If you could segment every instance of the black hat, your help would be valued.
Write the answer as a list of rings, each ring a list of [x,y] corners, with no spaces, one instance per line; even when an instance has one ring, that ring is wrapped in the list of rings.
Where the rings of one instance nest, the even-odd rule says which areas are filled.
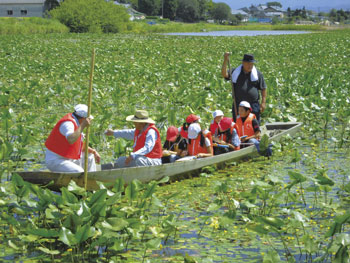
[[[257,61],[254,59],[254,55],[250,54],[244,54],[243,60],[242,61],[248,62],[252,62],[253,63]]]

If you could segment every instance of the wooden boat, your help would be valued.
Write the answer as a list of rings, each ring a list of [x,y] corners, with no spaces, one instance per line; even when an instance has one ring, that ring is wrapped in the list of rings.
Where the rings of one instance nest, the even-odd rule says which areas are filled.
[[[93,190],[99,188],[95,181],[106,182],[113,182],[118,178],[122,177],[126,183],[128,183],[135,179],[137,179],[142,182],[148,182],[154,180],[159,180],[165,176],[172,177],[198,170],[206,166],[228,162],[236,161],[246,157],[253,157],[257,155],[256,147],[252,145],[243,149],[211,157],[192,160],[188,161],[178,162],[156,166],[125,168],[111,169],[112,164],[107,164],[102,166],[100,171],[92,172],[88,172],[88,189]],[[54,190],[57,190],[64,186],[67,186],[71,180],[74,180],[78,185],[83,186],[84,173],[58,173],[46,171],[20,171],[22,172],[17,172],[24,180],[35,184],[46,185],[53,181],[48,187]],[[297,122],[276,122],[264,125],[263,128],[263,132],[269,135],[271,141],[278,141],[284,136],[288,135],[292,136],[300,130],[302,124]]]

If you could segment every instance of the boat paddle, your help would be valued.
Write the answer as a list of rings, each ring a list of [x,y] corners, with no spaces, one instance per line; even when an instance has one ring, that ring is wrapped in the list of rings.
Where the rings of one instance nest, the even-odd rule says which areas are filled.
[[[89,86],[88,101],[87,103],[88,107],[88,111],[87,116],[90,117],[91,113],[92,90],[93,82],[94,65],[95,61],[95,50],[93,47],[92,52],[91,64],[90,77]],[[87,182],[88,162],[88,154],[89,142],[89,138],[90,126],[87,126],[86,135],[85,145],[84,172],[84,185],[85,191],[87,188]]]
[[[237,116],[237,113],[236,101],[235,97],[234,84],[232,79],[232,75],[230,78],[230,80],[232,89],[233,105],[235,114],[235,118],[234,121],[236,122],[238,114]],[[228,56],[228,60],[229,74],[231,74],[230,69],[231,71],[230,63],[230,59]],[[231,55],[231,52],[230,53]]]

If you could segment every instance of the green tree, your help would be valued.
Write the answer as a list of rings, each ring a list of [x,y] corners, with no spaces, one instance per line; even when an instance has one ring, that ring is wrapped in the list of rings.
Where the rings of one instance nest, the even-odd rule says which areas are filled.
[[[282,4],[279,2],[267,2],[267,5],[268,7],[275,6],[282,8]]]
[[[218,3],[214,4],[214,7],[211,12],[212,17],[216,20],[221,22],[224,20],[229,20],[229,19],[231,15],[231,9],[227,4],[223,3]]]
[[[239,25],[243,19],[243,15],[239,14],[236,15],[232,14],[231,14],[229,18],[230,24],[233,25]]]
[[[179,0],[179,3],[176,14],[176,17],[181,19],[185,22],[195,22],[199,21],[199,4],[197,0]]]
[[[164,18],[169,18],[170,20],[174,20],[176,16],[176,11],[178,7],[178,0],[163,0],[164,2],[163,10],[163,14]]]
[[[46,0],[45,2],[45,6],[46,10],[50,11],[51,10],[59,6],[59,2],[56,0]]]
[[[107,2],[103,0],[65,0],[60,6],[50,11],[49,14],[54,18],[69,27],[71,32],[77,32],[81,33],[88,32],[110,32],[115,33],[125,31],[129,22],[129,16],[124,6],[116,5],[112,2]]]
[[[146,14],[150,16],[159,15],[160,13],[162,2],[161,0],[138,0],[138,11],[139,11]]]
[[[119,3],[128,4],[129,4],[133,7],[132,8],[138,9],[138,0],[118,0]]]
[[[207,14],[209,5],[210,5],[209,0],[198,0],[199,8],[199,16],[201,20],[205,20],[206,14]]]

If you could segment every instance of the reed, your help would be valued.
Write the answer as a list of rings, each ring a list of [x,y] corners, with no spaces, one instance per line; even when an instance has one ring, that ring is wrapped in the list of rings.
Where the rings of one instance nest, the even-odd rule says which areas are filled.
[[[58,21],[57,20],[35,17],[28,18],[0,18],[0,35],[24,34],[35,34],[56,33],[65,33],[69,32],[69,29]]]

